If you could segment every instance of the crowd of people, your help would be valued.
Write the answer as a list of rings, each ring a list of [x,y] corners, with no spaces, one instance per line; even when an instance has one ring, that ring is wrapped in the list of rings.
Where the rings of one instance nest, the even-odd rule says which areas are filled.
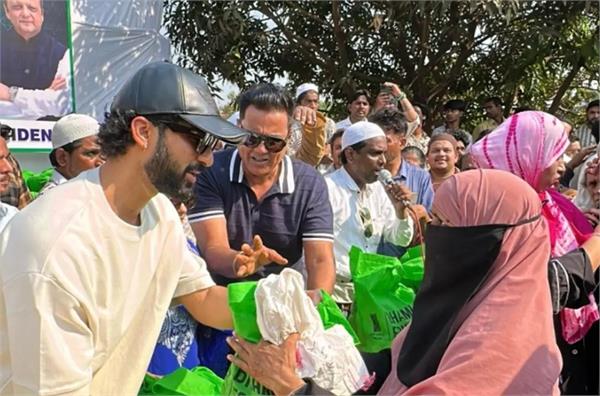
[[[427,105],[412,102],[396,83],[386,82],[372,100],[369,90],[358,90],[347,99],[348,117],[336,122],[319,109],[319,87],[311,82],[299,85],[293,96],[281,87],[267,82],[248,87],[237,99],[238,112],[227,121],[221,117],[205,81],[195,73],[164,61],[142,67],[121,87],[102,123],[84,114],[69,114],[55,122],[49,159],[54,174],[33,200],[18,163],[6,146],[13,130],[3,125],[0,150],[0,394],[61,393],[136,394],[146,373],[163,376],[180,367],[208,366],[223,377],[231,361],[277,395],[329,394],[310,380],[296,375],[295,336],[280,345],[250,343],[234,334],[226,287],[235,282],[261,279],[290,267],[304,275],[308,295],[317,301],[320,289],[330,294],[344,314],[350,313],[355,296],[348,251],[354,246],[365,252],[401,257],[408,247],[424,244],[425,276],[414,301],[412,322],[399,333],[388,351],[362,356],[376,378],[366,394],[599,394],[598,269],[600,262],[600,161],[597,152],[600,101],[587,103],[585,124],[574,127],[550,114],[535,109],[510,113],[494,95],[480,104],[487,118],[470,133],[462,125],[467,103],[459,99],[447,100],[442,109],[443,124],[426,131]],[[391,181],[382,182],[383,169],[391,173]]]

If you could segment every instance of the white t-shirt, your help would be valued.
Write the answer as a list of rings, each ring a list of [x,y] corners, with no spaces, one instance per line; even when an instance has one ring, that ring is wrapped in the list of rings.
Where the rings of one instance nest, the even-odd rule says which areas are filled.
[[[2,202],[0,202],[0,234],[11,219],[17,214],[19,210],[15,207]]]
[[[161,194],[154,197],[141,211],[141,225],[136,227],[121,220],[110,207],[99,182],[99,169],[82,173],[76,178],[49,191],[27,207],[11,221],[0,237],[0,280],[2,287],[0,295],[0,394],[38,393],[47,395],[69,393],[107,395],[137,394],[167,310],[173,298],[215,285],[204,262],[188,251],[179,217],[169,200]]]
[[[344,129],[349,127],[353,124],[348,116],[347,118],[340,121],[336,123],[335,128],[336,126],[336,130],[339,129]]]

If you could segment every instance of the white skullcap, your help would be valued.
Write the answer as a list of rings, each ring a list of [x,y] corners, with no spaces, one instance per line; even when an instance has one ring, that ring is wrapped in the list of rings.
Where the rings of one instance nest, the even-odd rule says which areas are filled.
[[[318,94],[319,93],[318,86],[312,83],[304,83],[297,87],[296,92],[295,98],[297,101],[299,97],[304,93],[308,91],[314,91]]]
[[[80,139],[98,134],[99,130],[99,123],[93,118],[89,116],[81,114],[70,114],[63,117],[55,123],[52,130],[51,140],[53,149],[59,148]]]
[[[351,125],[350,127],[346,128],[342,136],[342,140],[341,149],[343,150],[348,147],[360,142],[376,137],[385,137],[384,131],[376,124],[366,121],[361,121]]]

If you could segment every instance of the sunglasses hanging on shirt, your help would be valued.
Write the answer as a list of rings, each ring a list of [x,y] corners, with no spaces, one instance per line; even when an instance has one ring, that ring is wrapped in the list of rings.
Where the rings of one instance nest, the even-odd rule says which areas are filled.
[[[363,225],[363,229],[364,235],[367,239],[372,237],[374,232],[374,229],[371,215],[369,209],[366,207],[361,207],[359,210],[359,216]]]

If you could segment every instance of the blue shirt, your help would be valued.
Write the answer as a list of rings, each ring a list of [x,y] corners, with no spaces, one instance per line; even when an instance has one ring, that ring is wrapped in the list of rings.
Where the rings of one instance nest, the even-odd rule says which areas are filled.
[[[429,213],[431,211],[434,195],[430,174],[425,170],[409,163],[403,159],[398,173],[393,180],[404,183],[412,192],[417,194],[416,203],[424,206]],[[403,255],[406,250],[406,247],[397,246],[382,239],[377,250],[378,253],[390,256],[399,257]]]
[[[403,160],[398,173],[394,178],[394,180],[404,183],[412,192],[417,194],[417,198],[416,203],[424,206],[429,213],[433,204],[434,193],[429,172],[419,167],[413,165],[404,160]]]
[[[229,243],[231,249],[240,250],[243,243],[252,243],[253,236],[259,234],[266,246],[274,249],[288,260],[288,265],[297,268],[302,263],[303,251],[303,241],[312,240],[322,240],[333,242],[333,217],[325,181],[321,175],[313,168],[304,163],[285,156],[281,162],[279,179],[259,202],[254,193],[245,180],[242,162],[237,150],[225,150],[215,154],[213,166],[199,174],[194,190],[196,202],[188,215],[188,221],[192,223],[225,216]],[[255,280],[266,276],[271,273],[278,273],[285,267],[275,264],[270,264],[246,280]],[[215,283],[223,285],[234,281],[212,273]]]
[[[199,352],[199,346],[196,337],[196,332],[198,324],[182,305],[170,307],[167,312],[147,371],[155,375],[165,376],[182,367],[190,369],[200,365]],[[194,242],[186,238],[188,249],[196,255],[200,255]]]

